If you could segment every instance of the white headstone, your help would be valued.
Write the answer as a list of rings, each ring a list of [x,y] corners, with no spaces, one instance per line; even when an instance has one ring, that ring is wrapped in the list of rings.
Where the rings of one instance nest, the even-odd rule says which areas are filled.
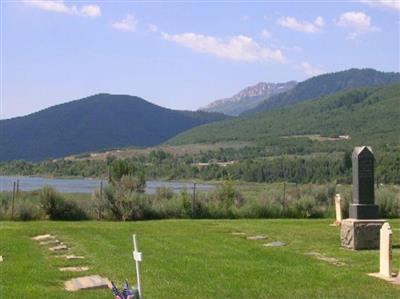
[[[341,203],[342,200],[340,194],[336,194],[335,198],[335,202],[336,218],[336,224],[341,224],[342,220],[342,216]]]
[[[379,272],[381,276],[389,278],[392,277],[392,231],[390,225],[386,221],[380,230],[380,272]]]

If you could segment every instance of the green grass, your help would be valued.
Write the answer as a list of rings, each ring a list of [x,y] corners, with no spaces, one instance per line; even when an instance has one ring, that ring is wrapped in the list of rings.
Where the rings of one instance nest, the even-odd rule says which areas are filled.
[[[63,281],[80,275],[76,273],[62,273],[57,270],[57,266],[88,265],[92,268],[88,274],[101,274],[121,284],[126,277],[133,282],[135,275],[132,254],[131,234],[136,232],[144,259],[142,266],[143,287],[145,298],[369,298],[399,298],[400,288],[365,274],[379,270],[379,251],[362,251],[354,252],[342,249],[339,245],[339,228],[329,226],[333,219],[319,220],[207,220],[199,221],[183,220],[132,222],[52,222],[48,221],[34,222],[0,222],[0,255],[5,256],[5,262],[0,264],[0,293],[2,298],[112,298],[110,290],[98,290],[69,293],[63,290]],[[70,246],[70,253],[87,256],[87,260],[74,262],[53,258],[51,252],[30,239],[33,235],[51,233]],[[278,240],[286,242],[287,246],[279,248],[268,248],[261,246],[265,241],[250,241],[240,236],[231,235],[235,230],[249,234],[264,234],[268,236],[267,242]],[[398,235],[400,220],[389,221],[394,229],[393,251],[394,271],[400,268],[400,239]],[[305,255],[308,251],[317,251],[345,262],[346,266],[338,267]]]

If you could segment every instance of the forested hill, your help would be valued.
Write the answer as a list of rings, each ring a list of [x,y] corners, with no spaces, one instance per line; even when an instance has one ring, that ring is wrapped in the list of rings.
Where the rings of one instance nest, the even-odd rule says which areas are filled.
[[[378,142],[399,144],[400,128],[399,122],[400,116],[400,83],[383,86],[358,89],[337,93],[284,108],[279,108],[264,112],[206,125],[182,133],[168,142],[172,144],[180,144],[203,143],[232,140],[247,140],[259,142],[276,137],[282,137],[312,134],[324,136],[350,135],[353,141],[362,144],[374,144]]]
[[[61,157],[72,154],[103,149],[130,146],[152,146],[163,142],[183,131],[202,124],[227,118],[223,114],[200,112],[179,111],[167,109],[153,104],[138,97],[123,95],[97,94],[93,96],[59,105],[25,116],[0,121],[0,161],[20,159],[33,160]]]
[[[270,97],[262,102],[254,108],[243,113],[247,114],[264,111],[274,108],[289,106],[306,100],[314,99],[323,95],[327,95],[337,92],[363,87],[376,86],[400,82],[400,73],[388,72],[382,72],[371,69],[351,69],[349,70],[317,76],[297,84],[294,88],[286,92]]]

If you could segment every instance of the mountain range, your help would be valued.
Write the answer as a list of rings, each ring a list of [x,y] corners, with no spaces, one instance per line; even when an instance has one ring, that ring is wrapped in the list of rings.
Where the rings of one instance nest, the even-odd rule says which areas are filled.
[[[222,141],[249,141],[260,142],[274,138],[309,135],[326,136],[348,135],[362,143],[379,140],[386,144],[399,141],[400,129],[398,123],[400,116],[400,83],[400,74],[379,72],[371,69],[350,69],[350,70],[318,76],[299,83],[292,81],[277,84],[261,83],[245,89],[237,95],[211,106],[224,108],[218,111],[235,115],[242,111],[240,117],[233,117],[220,113],[200,111],[193,112],[172,110],[158,106],[136,96],[122,95],[100,94],[54,106],[22,117],[0,120],[0,161],[23,159],[35,161],[94,151],[132,146],[152,146],[164,143],[179,144],[212,143]],[[261,99],[261,103],[249,110],[245,111],[246,101],[253,103]]]
[[[350,69],[348,70],[325,74],[313,77],[298,84],[293,88],[284,93],[278,94],[265,99],[258,104],[255,108],[245,111],[244,114],[247,114],[264,111],[275,108],[289,106],[300,102],[341,91],[362,87],[375,86],[400,82],[400,73],[388,72],[382,72],[371,69]]]
[[[205,125],[186,131],[171,139],[168,143],[173,145],[203,143],[211,143],[225,141],[252,141],[260,144],[281,138],[313,137],[322,140],[335,140],[341,135],[347,140],[360,144],[369,144],[378,143],[386,145],[393,144],[399,144],[400,128],[399,122],[400,116],[400,83],[355,89],[336,93],[301,102],[297,104],[281,108],[277,108],[262,112]]]
[[[85,98],[54,106],[26,116],[3,120],[0,120],[0,161],[21,159],[30,160],[39,160],[62,157],[73,154],[112,148],[131,146],[153,146],[161,143],[181,132],[199,125],[227,118],[224,114],[202,112],[178,111],[164,108],[148,102],[141,98],[125,95],[98,94]]]
[[[269,83],[261,82],[255,85],[247,87],[232,97],[223,99],[217,100],[211,103],[205,107],[198,109],[202,111],[213,112],[217,112],[232,116],[237,116],[244,112],[254,108],[259,104],[271,96],[285,92],[293,88],[297,84],[296,80],[283,83]]]

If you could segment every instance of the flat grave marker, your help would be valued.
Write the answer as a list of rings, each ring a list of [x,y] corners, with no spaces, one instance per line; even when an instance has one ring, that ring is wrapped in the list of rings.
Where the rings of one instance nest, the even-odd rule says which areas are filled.
[[[92,275],[90,276],[86,276],[72,279],[64,283],[65,289],[68,291],[76,291],[86,289],[112,288],[111,287],[111,282],[106,278],[104,278],[98,275]]]
[[[58,269],[62,272],[81,272],[88,271],[89,269],[89,267],[85,266],[78,266],[76,267],[61,267]]]
[[[249,240],[263,240],[267,238],[267,236],[261,235],[256,235],[254,236],[250,236],[246,238]]]
[[[331,264],[337,266],[344,266],[347,264],[341,261],[336,258],[327,256],[324,254],[317,252],[307,252],[306,255],[314,257],[319,260],[330,263]]]
[[[286,246],[286,243],[279,241],[275,241],[273,242],[268,243],[262,245],[264,246],[267,247],[279,247]]]
[[[50,239],[55,239],[55,236],[54,236],[50,234],[45,234],[43,235],[39,235],[31,238],[34,240],[38,241],[42,241]]]
[[[49,248],[49,250],[54,252],[59,251],[68,250],[68,247],[67,246],[63,244],[64,245],[59,245],[52,247]]]

